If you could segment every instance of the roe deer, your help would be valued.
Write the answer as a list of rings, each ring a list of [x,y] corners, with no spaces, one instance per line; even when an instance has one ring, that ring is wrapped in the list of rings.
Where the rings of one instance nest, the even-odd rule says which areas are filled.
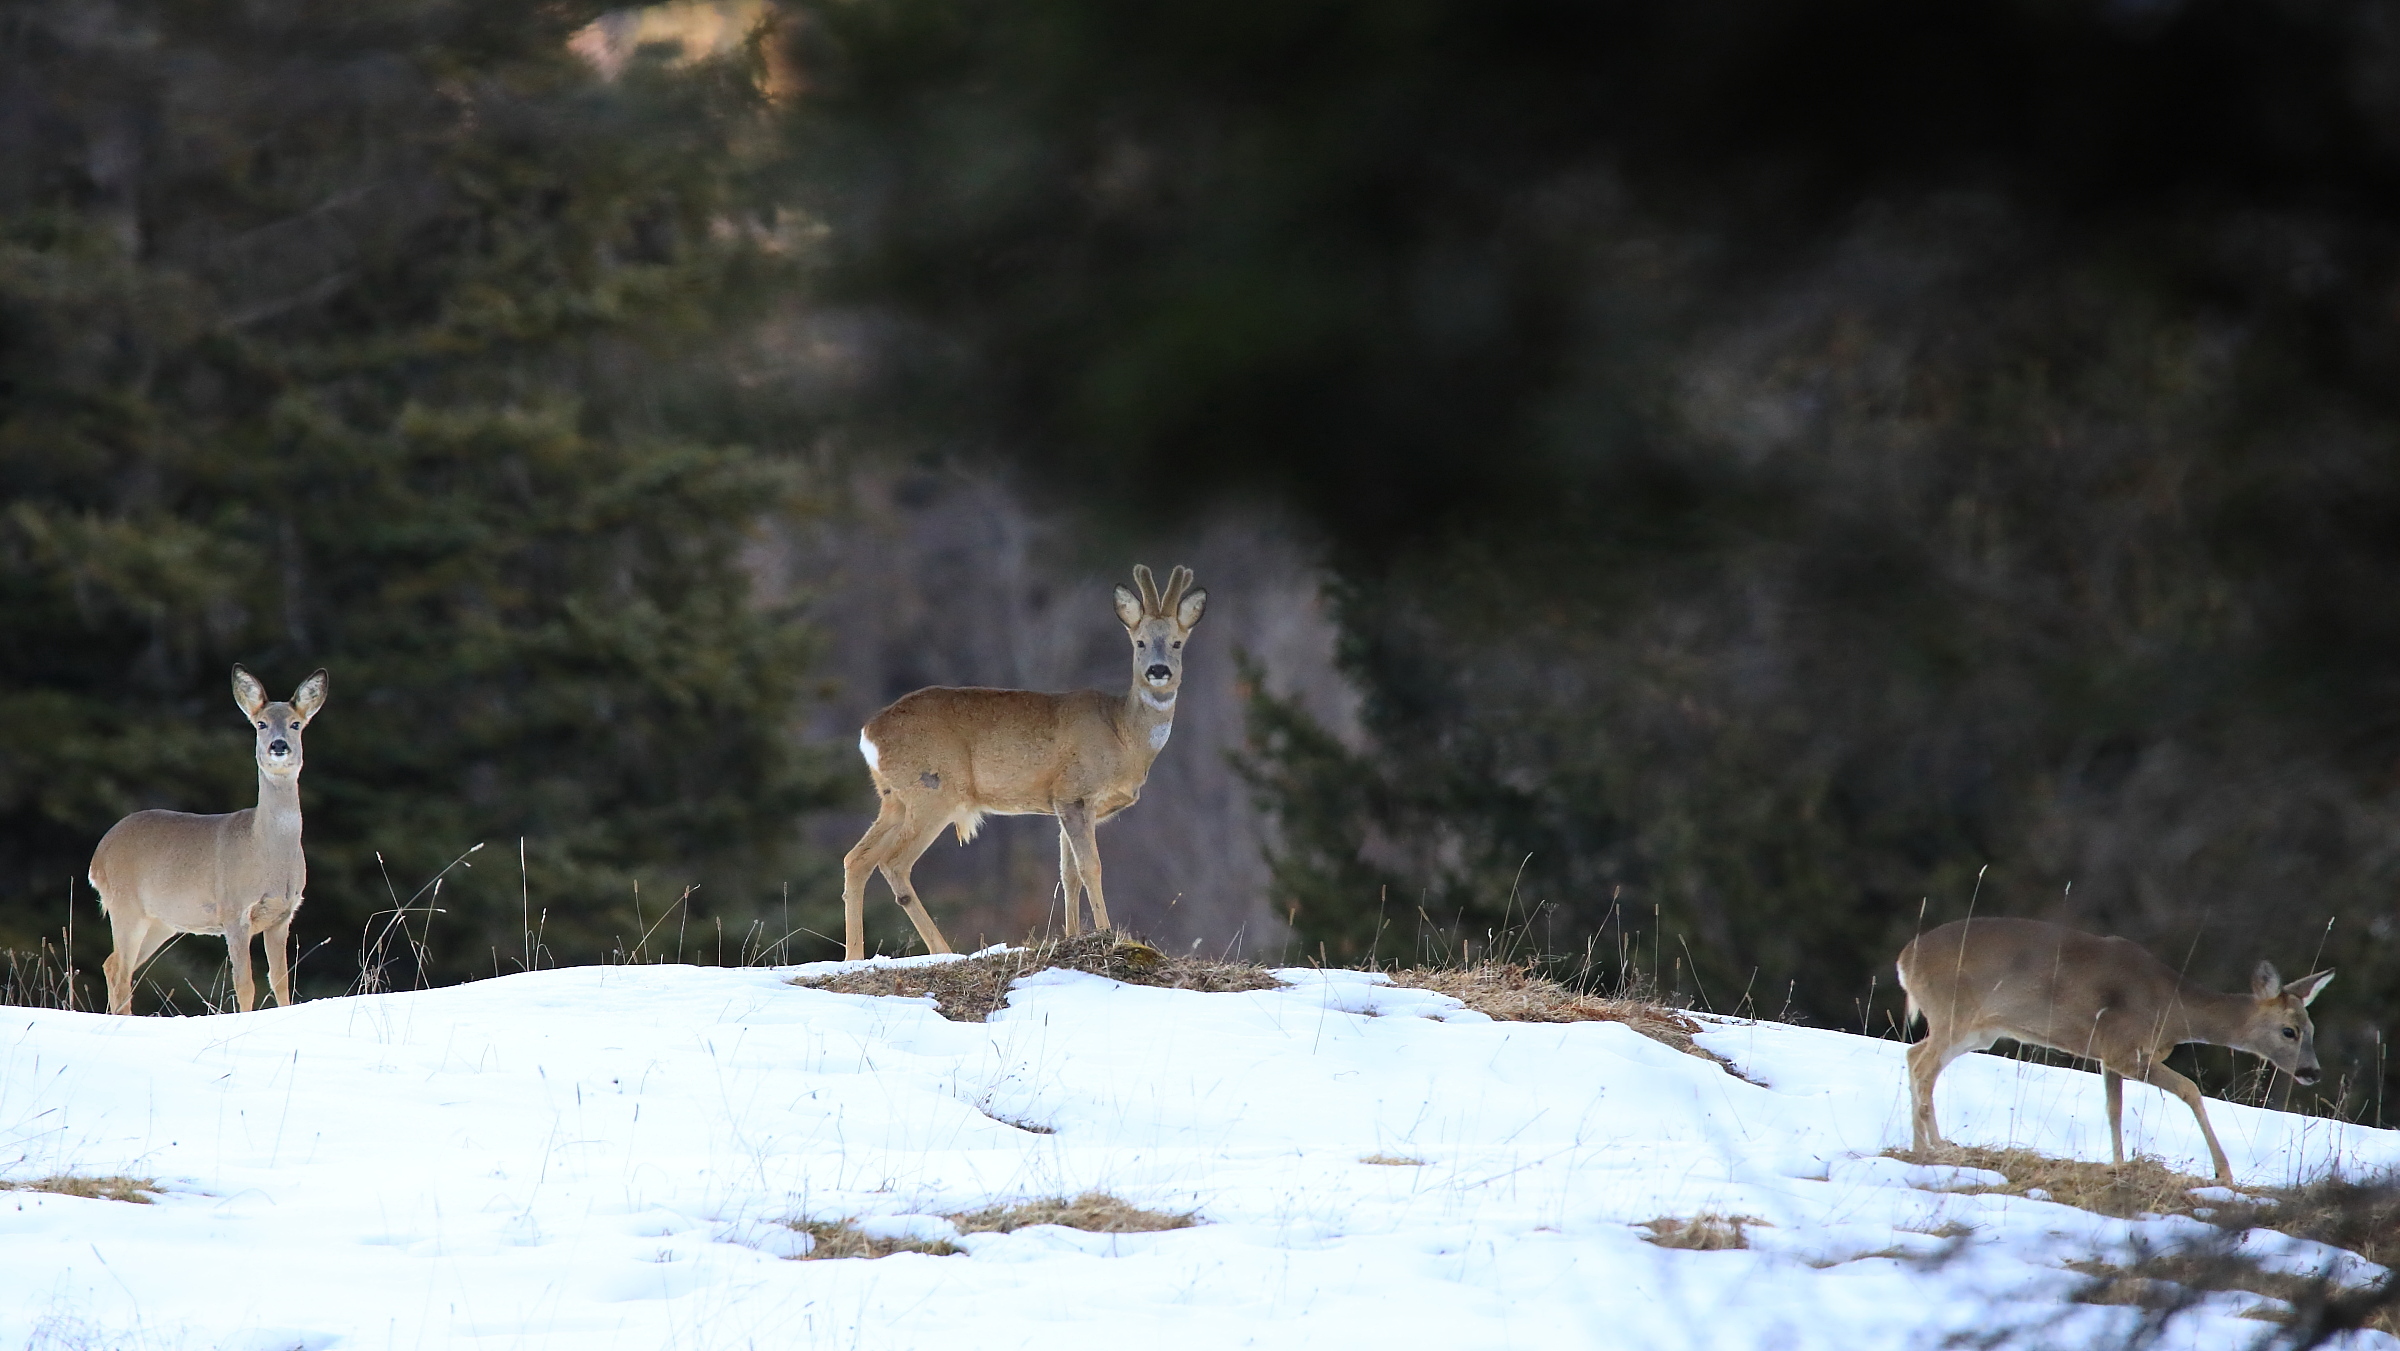
[[[850,961],[865,957],[864,893],[868,872],[879,870],[931,953],[952,951],[912,888],[912,866],[945,827],[953,828],[961,845],[972,839],[984,814],[1048,814],[1059,820],[1059,856],[1067,935],[1080,934],[1079,889],[1089,894],[1095,930],[1110,929],[1094,832],[1096,825],[1137,801],[1152,764],[1170,737],[1182,670],[1182,647],[1205,608],[1206,591],[1190,588],[1191,571],[1178,565],[1162,593],[1146,566],[1134,567],[1139,594],[1119,584],[1114,591],[1115,610],[1133,646],[1132,688],[1121,696],[1090,690],[1059,694],[980,688],[930,687],[905,695],[869,720],[858,742],[880,797],[878,818],[845,858],[845,954]]]
[[[214,816],[148,809],[121,819],[100,841],[87,874],[110,919],[114,950],[104,963],[111,1014],[130,1013],[136,973],[178,933],[222,935],[228,944],[235,997],[242,1012],[252,1011],[256,998],[249,953],[251,935],[264,932],[271,993],[279,1005],[290,1006],[288,929],[303,897],[306,875],[297,784],[303,765],[301,732],[326,700],[328,676],[321,668],[304,680],[288,702],[270,702],[261,683],[237,663],[232,676],[234,699],[254,725],[260,801],[256,807]]]
[[[1897,963],[1911,1022],[1923,1016],[1928,1032],[1907,1054],[1913,1097],[1913,1145],[1918,1152],[1943,1142],[1935,1123],[1933,1084],[1949,1062],[2005,1037],[2100,1062],[2115,1162],[2123,1164],[2122,1085],[2129,1076],[2180,1097],[2199,1121],[2219,1182],[2231,1184],[2232,1174],[2194,1083],[2162,1062],[2179,1043],[2205,1043],[2243,1050],[2264,1058],[2302,1084],[2316,1083],[2320,1069],[2307,1007],[2334,977],[2330,969],[2284,984],[2268,961],[2258,963],[2249,995],[2219,993],[2192,983],[2139,946],[2123,938],[2099,937],[2038,920],[1991,918],[1952,922],[1922,935],[1903,948]]]

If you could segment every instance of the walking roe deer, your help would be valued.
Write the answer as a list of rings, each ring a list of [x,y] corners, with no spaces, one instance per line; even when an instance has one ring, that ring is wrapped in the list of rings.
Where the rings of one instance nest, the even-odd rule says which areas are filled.
[[[2254,1053],[2306,1085],[2321,1074],[2307,1007],[2334,978],[2331,969],[2283,983],[2269,961],[2257,964],[2250,994],[2224,994],[2197,985],[2126,938],[2095,936],[2043,921],[1992,917],[1952,922],[1922,935],[1903,948],[1897,963],[1911,1022],[1923,1016],[1928,1033],[1907,1052],[1913,1097],[1913,1145],[1918,1152],[1942,1143],[1934,1115],[1934,1081],[1954,1059],[2006,1037],[2101,1063],[2115,1164],[2123,1164],[2122,1093],[2126,1077],[2151,1084],[2179,1097],[2192,1111],[2206,1139],[2219,1183],[2232,1183],[2231,1171],[2194,1082],[2162,1063],[2173,1047],[2187,1042],[2225,1046]]]
[[[1136,802],[1155,759],[1169,739],[1182,672],[1182,647],[1203,613],[1208,593],[1191,587],[1191,569],[1177,566],[1162,593],[1145,565],[1132,571],[1140,593],[1116,585],[1113,606],[1133,646],[1132,688],[1122,696],[1091,690],[1060,694],[981,688],[928,687],[899,698],[868,722],[858,741],[879,795],[879,816],[844,860],[845,954],[850,961],[865,957],[864,890],[869,872],[879,870],[931,953],[952,951],[912,888],[912,866],[946,826],[962,845],[972,840],[985,814],[1056,816],[1067,935],[1080,934],[1079,890],[1089,895],[1095,930],[1109,929],[1095,826]]]
[[[289,1007],[289,927],[303,897],[306,876],[298,782],[303,765],[302,731],[320,709],[327,695],[328,674],[321,668],[304,680],[288,702],[270,702],[262,683],[236,663],[232,676],[234,699],[254,725],[260,799],[257,806],[215,816],[149,809],[124,817],[103,836],[87,874],[110,919],[114,950],[104,963],[111,1014],[130,1013],[136,973],[177,933],[223,935],[228,945],[235,996],[241,1012],[252,1011],[256,1000],[249,950],[252,934],[264,933],[269,981],[276,1003]]]

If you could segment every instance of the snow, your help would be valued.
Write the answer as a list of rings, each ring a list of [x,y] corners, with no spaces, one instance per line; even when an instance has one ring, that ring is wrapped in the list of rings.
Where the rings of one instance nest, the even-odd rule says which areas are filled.
[[[1280,990],[1200,995],[1051,970],[1024,979],[990,1023],[949,1023],[925,1001],[794,988],[784,970],[624,966],[541,971],[461,986],[200,1018],[130,1018],[10,1008],[0,1030],[0,1177],[126,1174],[160,1179],[153,1206],[0,1191],[0,1346],[190,1348],[1124,1347],[1917,1347],[2019,1325],[2071,1345],[2126,1331],[2139,1311],[2071,1303],[2071,1260],[2116,1256],[2204,1231],[2190,1218],[2116,1221],[2044,1201],[1967,1191],[1990,1177],[1879,1157],[1908,1138],[1902,1045],[1835,1032],[1713,1019],[1699,1040],[1757,1083],[1613,1024],[1499,1024],[1444,997],[1355,972],[1287,970]],[[1938,1109],[1952,1139],[2106,1159],[2101,1091],[2093,1075],[1972,1055],[1942,1079]],[[2210,1111],[2244,1187],[2400,1167],[2400,1134],[2215,1102]],[[1049,1226],[962,1236],[947,1217],[996,1204],[1094,1190],[1205,1222],[1171,1232],[1108,1236]],[[2127,1089],[2127,1145],[2204,1174],[2206,1147],[2181,1104],[2137,1085]],[[808,1262],[793,1219],[854,1220],[872,1235],[949,1240],[965,1254]],[[1641,1222],[1706,1212],[1751,1217],[1748,1249],[1706,1252],[1656,1248]],[[2281,1267],[2367,1281],[2381,1272],[2340,1251],[2253,1229],[2244,1248]],[[2248,1346],[2263,1329],[2232,1294],[2175,1323],[2169,1345]],[[2357,1332],[2343,1347],[2395,1351],[2400,1341]]]

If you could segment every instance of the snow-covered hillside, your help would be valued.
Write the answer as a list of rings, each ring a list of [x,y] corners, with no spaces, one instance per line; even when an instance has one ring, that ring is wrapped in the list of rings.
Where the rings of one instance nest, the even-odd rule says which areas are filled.
[[[129,1173],[161,1181],[156,1205],[0,1191],[0,1347],[339,1348],[1180,1347],[1903,1347],[2025,1323],[2071,1343],[2129,1326],[2136,1310],[2065,1302],[2081,1279],[2061,1265],[2202,1228],[2190,1218],[2123,1222],[2024,1197],[1943,1192],[1950,1175],[1878,1156],[1908,1137],[1901,1044],[1835,1033],[1719,1020],[1699,1039],[1757,1083],[1608,1023],[1494,1023],[1446,998],[1350,972],[1291,971],[1282,990],[1198,995],[1052,970],[1025,979],[990,1023],[949,1023],[923,1002],[794,988],[783,971],[654,966],[555,970],[442,989],[185,1020],[0,1009],[0,1178]],[[1972,1056],[1941,1082],[1944,1127],[1959,1141],[2107,1158],[2101,1093],[2093,1075]],[[1106,1235],[1047,1226],[957,1237],[963,1255],[799,1262],[791,1219],[857,1219],[872,1233],[951,1237],[949,1216],[1001,1202],[1090,1191],[1203,1220],[1174,1232]],[[2211,1114],[2245,1184],[2400,1167],[2400,1135],[2216,1103]],[[2182,1105],[2140,1086],[2128,1088],[2128,1142],[2186,1170],[2206,1167],[2201,1140]],[[1707,1212],[1756,1217],[1746,1250],[1688,1251],[1653,1246],[1640,1222]],[[2246,1346],[2264,1329],[2232,1298],[2176,1325],[2177,1341]]]

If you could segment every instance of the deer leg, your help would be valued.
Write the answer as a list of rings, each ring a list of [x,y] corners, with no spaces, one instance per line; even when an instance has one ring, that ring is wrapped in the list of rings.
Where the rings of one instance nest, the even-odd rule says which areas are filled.
[[[1929,1019],[1927,1036],[1908,1048],[1907,1059],[1912,1089],[1912,1148],[1919,1153],[1947,1143],[1938,1130],[1934,1100],[1934,1086],[1945,1068],[1960,1056],[1991,1045],[1991,1039],[1984,1039],[1979,1046],[1974,1040],[1959,1041],[1945,1035],[1936,1036],[1937,1030]]]
[[[2107,1116],[2111,1130],[2113,1163],[2121,1166],[2125,1161],[2122,1126],[2123,1075],[2103,1065],[2103,1073]]]
[[[252,936],[250,906],[240,906],[233,909],[226,922],[225,938],[228,945],[234,993],[239,1011],[246,1013],[254,1009],[256,997],[250,950]]]
[[[141,916],[122,920],[113,910],[109,915],[112,934],[112,951],[102,965],[106,981],[109,1013],[117,1015],[130,1014],[136,973],[164,940],[163,934],[156,943],[151,941],[152,932],[165,929],[163,923]]]
[[[1058,850],[1060,887],[1064,902],[1064,932],[1067,937],[1077,937],[1081,931],[1081,876],[1076,866],[1066,827],[1062,822],[1058,837]]]
[[[921,828],[915,837],[908,840],[880,870],[894,892],[895,900],[912,921],[930,953],[947,954],[953,952],[913,889],[911,874],[914,864],[943,830],[949,828],[948,820],[938,818]]]
[[[885,793],[876,821],[844,858],[845,960],[857,961],[865,958],[864,909],[864,891],[869,874],[885,863],[890,840],[904,829],[907,812],[896,794]]]
[[[2220,1184],[2230,1186],[2234,1181],[2228,1158],[2222,1148],[2205,1111],[2203,1096],[2193,1081],[2161,1063],[2152,1062],[2148,1067],[2147,1082],[2179,1097],[2193,1113],[2209,1149],[2217,1180]]]
[[[263,930],[269,983],[273,998],[279,1007],[290,1007],[292,1003],[289,968],[290,928],[294,912],[286,911],[281,918]]]
[[[1091,906],[1094,931],[1104,931],[1111,927],[1104,900],[1102,864],[1096,847],[1095,832],[1096,821],[1087,803],[1078,802],[1056,804],[1056,812],[1061,824],[1062,842],[1070,847]]]
[[[112,1012],[129,1013],[138,974],[177,935],[177,931],[162,921],[148,916],[138,916],[128,924],[125,940],[115,944],[116,949],[104,965],[104,974],[110,975]],[[118,1008],[118,996],[121,992],[123,1006]],[[122,990],[117,989],[121,977]]]

